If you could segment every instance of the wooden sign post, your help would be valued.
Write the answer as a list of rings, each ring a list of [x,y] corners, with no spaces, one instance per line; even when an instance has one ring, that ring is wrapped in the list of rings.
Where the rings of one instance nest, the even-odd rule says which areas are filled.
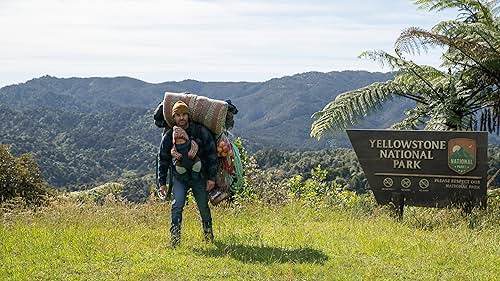
[[[347,133],[377,201],[380,204],[395,204],[402,218],[404,205],[431,207],[444,207],[452,205],[460,205],[467,209],[477,206],[486,207],[487,201],[486,191],[487,173],[487,132],[429,131],[368,130],[347,130]]]

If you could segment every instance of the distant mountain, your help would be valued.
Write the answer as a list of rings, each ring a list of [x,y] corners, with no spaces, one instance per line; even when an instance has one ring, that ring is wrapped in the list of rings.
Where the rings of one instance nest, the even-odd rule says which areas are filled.
[[[309,138],[309,132],[312,121],[309,117],[342,92],[364,86],[377,81],[385,81],[394,77],[389,73],[373,73],[361,71],[343,71],[326,73],[312,72],[277,78],[258,83],[242,82],[202,82],[191,80],[153,84],[126,77],[108,78],[72,78],[62,79],[46,76],[21,84],[9,86],[0,89],[0,103],[15,109],[24,111],[33,108],[44,108],[83,113],[103,113],[117,108],[130,107],[150,110],[160,102],[165,91],[180,92],[185,91],[221,100],[230,99],[238,106],[240,113],[236,116],[234,133],[244,138],[252,149],[275,147],[295,149],[311,149],[324,147],[330,144],[325,141],[319,143],[315,140]],[[408,103],[400,100],[386,106],[388,110],[382,119],[378,116],[368,121],[367,127],[385,127],[395,119],[401,117],[401,106],[397,103]]]
[[[311,72],[278,78],[263,82],[203,82],[191,80],[153,84],[127,77],[105,78],[59,78],[46,76],[30,80],[25,83],[0,88],[0,143],[10,144],[14,153],[32,152],[40,164],[43,175],[52,185],[74,189],[79,185],[113,180],[125,173],[150,173],[154,171],[155,156],[162,129],[155,128],[152,121],[152,111],[162,99],[165,91],[178,92],[188,92],[222,100],[231,99],[240,111],[235,117],[234,134],[243,138],[246,147],[252,150],[271,148],[308,150],[348,146],[345,134],[325,139],[320,142],[308,137],[312,121],[311,115],[322,108],[340,93],[376,82],[393,79],[392,73],[373,73],[362,71],[325,72]],[[413,103],[404,99],[394,99],[358,127],[368,128],[385,128],[402,118],[404,109]]]

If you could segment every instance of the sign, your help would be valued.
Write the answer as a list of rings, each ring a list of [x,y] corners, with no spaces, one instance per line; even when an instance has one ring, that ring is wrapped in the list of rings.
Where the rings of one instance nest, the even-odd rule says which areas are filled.
[[[403,196],[405,205],[433,207],[443,207],[452,204],[470,203],[486,207],[487,157],[487,132],[429,131],[368,130],[347,130],[347,133],[377,201],[380,205],[393,201],[394,195]]]

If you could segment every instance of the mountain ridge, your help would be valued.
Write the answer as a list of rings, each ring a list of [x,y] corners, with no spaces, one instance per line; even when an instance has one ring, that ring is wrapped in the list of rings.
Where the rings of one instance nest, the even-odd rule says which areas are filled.
[[[242,138],[247,149],[251,151],[267,148],[294,150],[312,150],[350,146],[345,133],[327,137],[319,141],[308,136],[312,122],[311,115],[322,108],[339,94],[377,82],[393,79],[393,73],[375,73],[364,71],[333,71],[328,73],[316,72],[307,72],[271,79],[264,82],[204,82],[191,79],[153,83],[122,76],[118,77],[60,78],[48,76],[32,79],[24,83],[6,86],[0,89],[0,143],[9,144],[14,154],[32,153],[40,165],[43,177],[56,187],[72,186],[101,183],[119,178],[124,173],[153,173],[155,168],[155,157],[162,130],[154,126],[152,116],[153,110],[163,98],[165,91],[191,93],[221,100],[230,99],[239,109],[232,134]],[[360,124],[358,128],[385,128],[402,118],[405,109],[412,106],[414,102],[401,98],[394,98]]]
[[[277,146],[283,148],[323,148],[325,144],[309,138],[309,131],[312,120],[310,116],[342,92],[367,85],[374,82],[388,80],[393,77],[391,73],[373,73],[365,71],[333,71],[328,73],[316,72],[307,72],[270,79],[264,82],[205,82],[189,79],[178,82],[149,83],[133,78],[124,77],[108,78],[95,77],[85,78],[59,78],[51,76],[45,76],[12,86],[0,88],[0,103],[19,109],[38,107],[57,109],[63,108],[73,112],[95,113],[108,111],[113,108],[136,107],[147,109],[152,109],[162,100],[164,91],[181,92],[185,91],[221,100],[231,99],[241,111],[235,118],[236,125],[233,133],[250,140],[249,144],[256,149],[269,146]],[[286,143],[268,140],[276,132],[294,132],[290,137],[294,140]],[[369,127],[378,126],[376,119]],[[280,129],[281,125],[291,128],[291,130]],[[388,122],[379,125],[387,126]],[[305,144],[301,144],[305,139]]]

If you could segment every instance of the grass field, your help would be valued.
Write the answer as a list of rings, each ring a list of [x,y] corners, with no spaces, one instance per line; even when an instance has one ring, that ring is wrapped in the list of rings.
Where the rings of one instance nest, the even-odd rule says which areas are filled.
[[[377,208],[368,214],[348,209],[328,208],[316,209],[304,207],[298,203],[276,206],[246,203],[236,208],[213,208],[216,242],[210,245],[202,241],[201,225],[194,204],[190,204],[185,211],[181,246],[174,250],[169,247],[169,205],[160,203],[138,205],[118,203],[107,203],[102,206],[77,204],[70,202],[59,202],[39,212],[16,210],[2,213],[0,229],[0,280],[500,280],[500,227],[497,215],[480,211],[468,217],[462,216],[458,210],[445,210],[406,208],[404,221],[400,222],[392,218],[385,209]]]

